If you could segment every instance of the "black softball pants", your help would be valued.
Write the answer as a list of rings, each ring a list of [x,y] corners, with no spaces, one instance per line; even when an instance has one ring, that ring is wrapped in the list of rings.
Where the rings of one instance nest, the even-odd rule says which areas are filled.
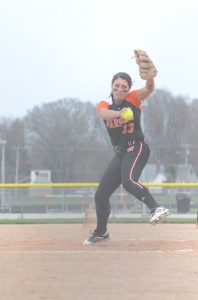
[[[136,142],[134,146],[130,148],[123,153],[116,154],[110,163],[100,182],[95,194],[96,211],[97,221],[97,226],[96,231],[100,234],[106,233],[107,228],[107,224],[111,209],[110,204],[110,198],[114,191],[122,184],[125,190],[130,193],[134,196],[139,200],[146,204],[149,209],[154,209],[159,206],[150,193],[147,188],[142,185],[138,182],[140,176],[149,158],[150,152],[149,146],[144,142]]]

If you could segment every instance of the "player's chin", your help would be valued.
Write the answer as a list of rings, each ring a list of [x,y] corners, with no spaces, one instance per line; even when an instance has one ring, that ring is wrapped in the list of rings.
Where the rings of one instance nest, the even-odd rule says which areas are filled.
[[[124,95],[115,95],[114,98],[115,103],[121,103],[125,100],[123,96]]]

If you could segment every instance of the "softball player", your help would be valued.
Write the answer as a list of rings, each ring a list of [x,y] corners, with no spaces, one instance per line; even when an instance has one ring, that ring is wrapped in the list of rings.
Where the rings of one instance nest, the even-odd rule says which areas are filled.
[[[106,101],[101,101],[98,105],[99,116],[104,122],[110,138],[115,154],[102,178],[95,194],[95,198],[97,222],[96,228],[91,234],[88,239],[83,242],[83,245],[89,245],[109,240],[111,237],[107,229],[108,218],[110,214],[110,198],[113,192],[122,184],[125,190],[130,193],[146,205],[150,209],[151,215],[150,224],[157,224],[171,213],[167,208],[160,206],[151,195],[147,188],[138,182],[140,176],[149,158],[150,150],[148,145],[145,140],[141,127],[140,119],[141,115],[141,108],[142,102],[154,91],[154,79],[147,79],[144,87],[140,89],[130,92],[132,84],[131,78],[128,74],[120,72],[114,75],[111,86],[112,88],[111,95],[112,103],[110,104]],[[124,121],[122,113],[129,107],[133,112],[133,119]]]

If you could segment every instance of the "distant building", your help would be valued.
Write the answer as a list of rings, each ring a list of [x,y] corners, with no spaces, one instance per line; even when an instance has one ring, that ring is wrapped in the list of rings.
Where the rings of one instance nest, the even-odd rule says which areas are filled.
[[[154,182],[165,182],[167,177],[165,171],[164,165],[147,164],[140,178],[140,182],[145,182],[149,183]],[[180,165],[174,165],[175,169],[175,182],[198,182],[198,178],[192,166],[193,165],[187,164],[189,165],[182,164],[178,164]]]
[[[51,170],[42,170],[38,169],[40,170],[32,170],[31,173],[31,183],[51,183]]]
[[[144,183],[154,182],[159,174],[162,174],[164,179],[165,177],[164,167],[163,165],[155,164],[147,164],[142,173],[140,178],[140,182],[146,182]]]
[[[193,165],[187,164],[189,165],[180,164],[182,165],[176,165],[176,182],[197,182],[198,180],[198,178],[192,166]]]
[[[30,179],[31,177],[31,182],[29,183],[36,184],[40,184],[51,183],[51,170],[44,170],[36,169],[38,170],[33,170],[32,169]],[[31,197],[44,196],[49,193],[51,193],[52,188],[50,187],[33,187],[29,189],[29,194]]]

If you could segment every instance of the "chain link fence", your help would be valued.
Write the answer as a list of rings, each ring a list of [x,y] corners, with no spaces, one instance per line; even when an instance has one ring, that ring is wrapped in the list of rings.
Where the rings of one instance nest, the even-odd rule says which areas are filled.
[[[10,188],[0,188],[0,219],[35,218],[83,218],[88,207],[94,204],[94,195],[97,187],[76,187],[72,188],[68,187],[63,188],[61,187],[53,188],[55,187],[47,187]],[[171,188],[167,187],[149,187],[151,193],[159,204],[165,206],[171,210],[172,214],[186,214],[189,216],[197,213],[198,205],[198,189],[196,188],[175,187]],[[112,217],[126,217],[145,216],[149,213],[145,205],[124,190],[121,185],[112,196],[110,200],[111,204],[111,213]]]

